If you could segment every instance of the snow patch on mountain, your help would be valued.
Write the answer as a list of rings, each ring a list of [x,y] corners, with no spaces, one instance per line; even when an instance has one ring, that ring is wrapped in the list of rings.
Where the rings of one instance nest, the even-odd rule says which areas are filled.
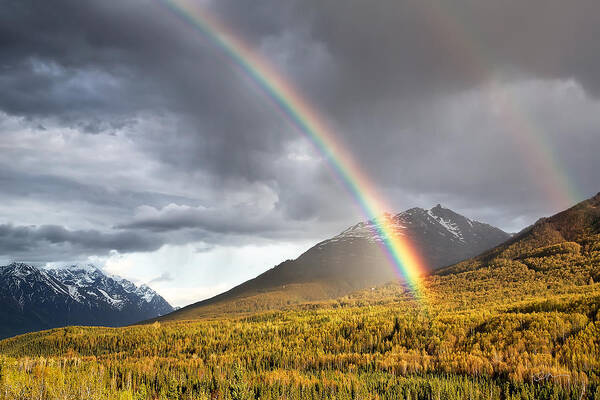
[[[96,290],[100,291],[108,303],[121,310],[126,302],[122,297],[135,297],[134,302],[141,302],[150,303],[156,298],[160,297],[156,292],[146,285],[138,286],[128,280],[115,275],[105,274],[102,270],[91,264],[84,265],[70,265],[62,267],[57,267],[45,270],[47,273],[63,283],[67,288],[68,292],[72,299],[80,303],[86,301],[87,294],[97,298]]]
[[[378,242],[383,240],[379,232],[379,227],[383,222],[394,231],[398,235],[404,235],[406,227],[405,221],[386,213],[376,219],[359,223],[345,230],[333,238],[324,242],[322,244],[355,239],[365,239],[372,242]]]
[[[121,309],[123,304],[123,300],[114,298],[111,297],[108,293],[101,289],[98,289],[98,290],[105,298],[108,303],[116,307],[117,308]]]
[[[427,215],[434,219],[436,221],[450,233],[464,243],[464,238],[461,230],[456,223],[449,219],[445,219],[432,213],[433,208],[432,210],[427,210]],[[472,227],[472,222],[468,219],[465,218],[470,226]]]

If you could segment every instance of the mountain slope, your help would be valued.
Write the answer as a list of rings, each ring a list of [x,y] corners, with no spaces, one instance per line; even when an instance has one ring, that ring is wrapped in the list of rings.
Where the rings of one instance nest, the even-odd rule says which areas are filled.
[[[57,269],[46,270],[22,263],[14,263],[0,268],[0,338],[26,332],[69,325],[98,325],[115,326],[124,325],[170,313],[174,309],[160,296],[147,286],[138,287],[127,280],[105,275],[102,271],[92,266],[73,266]]]
[[[334,298],[356,290],[381,284],[398,278],[381,248],[379,237],[374,228],[375,221],[366,221],[354,225],[333,238],[320,242],[295,260],[286,261],[261,275],[211,299],[191,305],[165,317],[165,319],[193,318],[204,315],[217,314],[231,310],[248,312],[279,307],[294,303]],[[471,220],[439,205],[429,210],[414,208],[394,216],[385,215],[381,218],[389,218],[397,235],[407,236],[416,244],[430,269],[437,269],[474,256],[509,239],[510,235],[492,226]]]
[[[600,193],[595,196],[551,217],[538,220],[535,224],[522,231],[505,243],[473,259],[465,261],[439,271],[438,274],[453,274],[466,271],[471,271],[500,264],[521,265],[534,270],[556,270],[560,272],[561,268],[571,268],[578,265],[582,268],[589,268],[592,279],[597,281],[600,277]]]

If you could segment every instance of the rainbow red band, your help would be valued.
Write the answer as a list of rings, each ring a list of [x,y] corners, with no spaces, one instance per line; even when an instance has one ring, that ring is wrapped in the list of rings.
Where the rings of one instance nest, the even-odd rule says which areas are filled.
[[[287,117],[300,132],[305,135],[328,162],[332,169],[353,197],[367,219],[375,221],[375,229],[382,241],[382,246],[399,276],[404,279],[417,299],[424,299],[423,276],[427,270],[414,245],[405,237],[396,234],[390,220],[386,218],[377,218],[389,210],[369,180],[357,165],[351,156],[338,141],[323,119],[300,95],[297,90],[270,66],[268,62],[237,37],[220,22],[212,16],[196,2],[189,0],[160,0],[166,5],[207,37],[227,55],[265,94]]]

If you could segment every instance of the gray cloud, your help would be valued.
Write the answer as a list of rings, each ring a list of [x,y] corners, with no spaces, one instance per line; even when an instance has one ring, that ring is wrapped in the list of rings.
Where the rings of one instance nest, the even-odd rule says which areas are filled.
[[[222,209],[213,209],[201,207],[193,207],[171,204],[161,209],[145,206],[138,209],[139,215],[131,222],[117,227],[128,229],[137,228],[160,232],[179,230],[189,228],[200,228],[211,232],[244,233],[258,232],[274,228],[272,220],[265,220],[265,215],[256,207],[234,207],[229,213]]]
[[[526,74],[544,79],[561,79],[574,78],[595,94],[600,87],[600,78],[597,72],[600,65],[600,45],[589,39],[600,34],[600,5],[592,0],[577,1],[567,4],[559,0],[522,2],[514,0],[493,3],[464,0],[451,3],[437,0],[423,2],[418,0],[367,2],[356,0],[345,2],[343,7],[336,1],[314,1],[311,7],[302,2],[301,8],[310,11],[312,37],[325,43],[344,72],[337,75],[340,79],[340,95],[335,101],[359,101],[367,99],[397,99],[399,95],[420,96],[433,92],[470,89],[500,72],[507,74]]]
[[[164,282],[170,282],[174,280],[170,273],[166,272],[154,278],[148,282],[150,284]]]
[[[0,254],[10,259],[24,259],[28,261],[50,261],[63,260],[75,257],[80,257],[91,254],[106,254],[112,250],[120,252],[149,251],[157,250],[163,244],[155,238],[143,236],[133,232],[127,232],[105,233],[94,230],[68,230],[63,227],[54,225],[28,226],[14,226],[10,224],[2,224],[0,228]]]
[[[63,177],[50,175],[25,173],[21,171],[12,169],[7,165],[0,164],[0,184],[3,188],[3,195],[6,201],[7,197],[21,198],[25,196],[34,196],[49,202],[62,202],[66,199],[74,203],[93,204],[97,207],[111,208],[117,211],[141,204],[148,204],[163,207],[173,202],[184,204],[192,204],[198,200],[156,192],[145,192],[129,190],[114,190],[92,183],[84,183]]]

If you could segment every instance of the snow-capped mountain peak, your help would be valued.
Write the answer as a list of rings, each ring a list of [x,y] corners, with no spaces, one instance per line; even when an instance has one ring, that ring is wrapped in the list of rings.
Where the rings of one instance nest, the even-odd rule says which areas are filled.
[[[35,320],[48,311],[49,314],[32,326],[40,329],[71,324],[90,325],[88,324],[113,326],[132,323],[166,314],[174,310],[160,295],[146,285],[137,286],[128,280],[108,275],[93,265],[70,265],[62,267],[45,269],[22,263],[13,263],[6,266],[0,266],[0,305],[9,309],[13,307],[21,313],[31,312],[31,318]]]
[[[461,228],[459,224],[459,220],[467,223],[469,227],[473,226],[471,220],[453,212],[451,210],[445,209],[439,204],[438,205],[427,211],[427,215],[432,218],[446,230],[450,235],[452,235],[461,242],[465,241]]]
[[[138,295],[142,298],[148,303],[152,302],[157,295],[155,291],[145,284],[142,284],[137,290]]]
[[[431,268],[438,268],[474,255],[499,244],[508,239],[510,235],[490,225],[469,219],[437,203],[437,205],[428,210],[416,207],[394,215],[388,214],[383,214],[375,219],[361,222],[350,227],[334,237],[318,244],[316,248],[323,251],[330,245],[354,244],[361,241],[375,243],[382,241],[380,226],[382,218],[395,235],[410,238],[411,242],[419,244],[419,251],[423,254]]]
[[[428,210],[420,208],[412,208],[401,213],[394,215],[386,213],[375,219],[361,222],[348,228],[332,239],[328,240],[328,242],[360,238],[375,242],[382,240],[378,227],[382,219],[387,219],[386,223],[398,235],[406,235],[408,230],[420,229],[430,231],[437,231],[438,235],[445,236],[453,240],[465,243],[468,236],[480,236],[477,232],[483,228],[498,230],[488,225],[467,218],[449,209],[445,208],[439,204]]]
[[[122,309],[132,302],[136,304],[143,302],[150,303],[156,298],[162,299],[156,292],[146,285],[138,286],[128,280],[118,276],[105,274],[103,271],[92,264],[84,265],[71,265],[63,267],[48,269],[47,272],[68,287],[72,298],[76,301],[81,302],[89,301],[90,296],[96,301],[102,301],[115,308]]]

